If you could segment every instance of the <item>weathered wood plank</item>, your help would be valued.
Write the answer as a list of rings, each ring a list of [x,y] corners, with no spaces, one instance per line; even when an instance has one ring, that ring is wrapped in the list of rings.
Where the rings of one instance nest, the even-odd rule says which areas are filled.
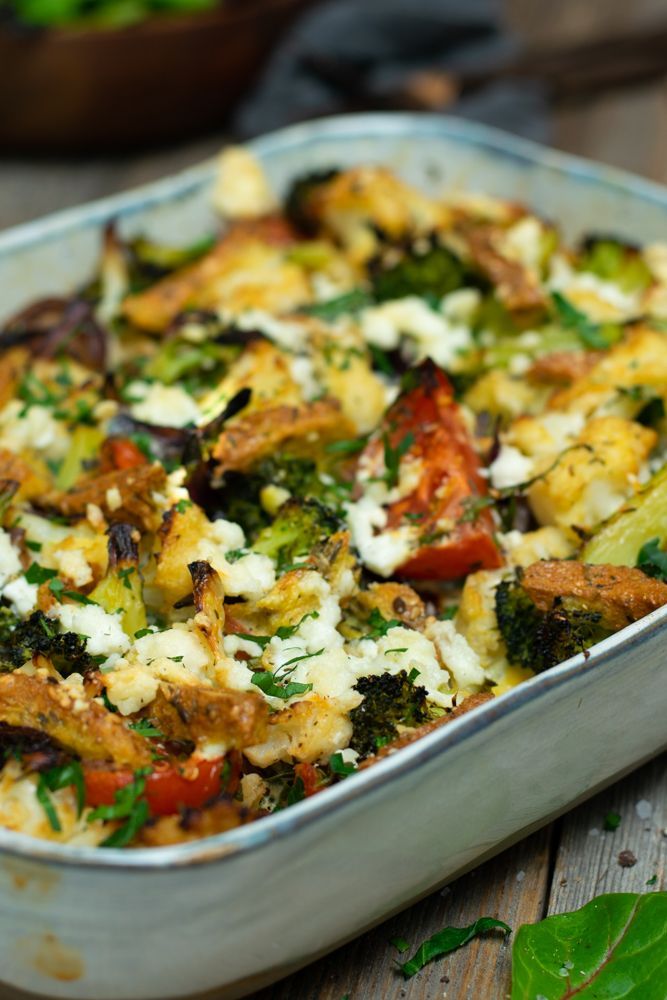
[[[441,1000],[446,997],[450,1000],[503,1000],[509,988],[511,942],[498,937],[473,942],[464,949],[428,966],[407,983],[395,970],[395,959],[405,961],[422,941],[448,925],[466,926],[482,915],[497,917],[513,927],[540,919],[547,901],[551,828],[546,828],[494,859],[348,945],[278,984],[255,995],[254,1000],[337,1000],[348,994],[351,1000]],[[410,942],[410,949],[402,955],[389,942],[398,936]]]
[[[579,908],[596,895],[607,892],[642,892],[665,888],[667,863],[667,753],[583,805],[561,821],[561,829],[548,908],[550,914]],[[605,816],[615,812],[622,818],[618,829],[613,832],[604,830]],[[637,862],[631,867],[622,867],[617,858],[622,851],[631,851]],[[656,882],[648,885],[655,875]]]

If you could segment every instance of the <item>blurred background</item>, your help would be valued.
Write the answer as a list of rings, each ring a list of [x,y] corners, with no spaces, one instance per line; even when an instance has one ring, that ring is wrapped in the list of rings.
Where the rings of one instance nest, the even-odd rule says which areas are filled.
[[[414,0],[0,0],[0,228],[163,176],[213,155],[223,144],[301,120],[343,111],[407,109],[462,115],[667,182],[667,0]]]

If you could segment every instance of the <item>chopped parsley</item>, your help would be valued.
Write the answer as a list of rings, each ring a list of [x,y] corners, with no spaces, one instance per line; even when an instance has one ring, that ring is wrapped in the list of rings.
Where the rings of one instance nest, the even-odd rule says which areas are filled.
[[[492,506],[495,502],[493,498],[489,496],[473,496],[471,495],[463,499],[461,505],[463,509],[461,514],[458,520],[460,524],[475,522],[482,511]]]
[[[401,458],[407,453],[414,443],[415,440],[413,432],[408,432],[394,448],[389,441],[389,435],[385,432],[382,437],[384,449],[384,457],[385,471],[384,475],[378,478],[386,483],[388,489],[392,489],[398,484]]]
[[[621,330],[619,326],[612,324],[600,324],[593,321],[583,312],[578,309],[562,294],[556,291],[552,293],[552,299],[558,320],[564,328],[575,331],[585,346],[591,349],[607,349],[621,337]]]
[[[61,832],[62,828],[50,793],[71,786],[75,790],[77,805],[77,815],[81,817],[85,804],[85,784],[81,765],[77,760],[39,773],[36,795],[46,814],[52,829],[56,832]]]
[[[395,627],[400,627],[402,623],[396,619],[386,620],[378,608],[373,608],[368,619],[368,624],[371,630],[367,633],[366,638],[377,639],[385,636],[389,630]]]
[[[135,771],[133,780],[115,792],[114,804],[99,806],[90,813],[89,820],[117,821],[124,820],[121,826],[102,842],[101,846],[110,847],[124,847],[131,842],[150,817],[149,805],[144,797],[147,776],[151,773],[151,768],[142,768]]]
[[[667,581],[667,553],[661,547],[660,539],[655,537],[644,544],[639,551],[636,566],[648,576]]]
[[[605,831],[614,832],[620,825],[622,817],[617,811],[610,811],[605,817],[603,823],[603,828]]]
[[[340,751],[335,753],[330,757],[329,766],[332,773],[342,778],[344,778],[356,772],[357,769],[354,763],[345,761],[341,752]]]
[[[136,721],[128,724],[128,728],[142,736],[148,738],[154,737],[157,738],[163,738],[165,734],[148,719],[140,719]]]
[[[290,626],[280,626],[272,636],[266,635],[257,635],[246,633],[237,633],[238,638],[258,644],[262,648],[266,647],[274,637],[283,640],[290,638],[296,634],[303,622],[309,619],[315,619],[319,618],[319,612],[313,611],[303,615],[301,619],[294,625]],[[312,655],[320,655],[318,654],[309,654]]]
[[[46,582],[53,580],[58,574],[56,570],[43,567],[34,561],[30,566],[24,575],[26,580],[29,584],[40,585]]]

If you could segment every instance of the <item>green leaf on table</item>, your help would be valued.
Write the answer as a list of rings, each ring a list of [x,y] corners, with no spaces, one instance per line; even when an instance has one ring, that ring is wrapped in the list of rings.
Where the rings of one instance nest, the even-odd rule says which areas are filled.
[[[610,811],[605,817],[603,823],[603,828],[605,831],[614,832],[620,825],[622,817],[617,811]]]
[[[500,929],[506,934],[511,933],[511,928],[505,923],[494,918],[482,917],[469,926],[461,928],[447,927],[422,943],[410,960],[399,966],[406,978],[412,977],[424,967],[427,963],[459,948],[468,943],[475,937],[496,929]]]
[[[667,979],[667,892],[646,894],[622,893],[599,896],[577,911],[553,916],[533,925],[524,925],[517,931],[513,948],[511,1000],[572,1000],[665,1000]]]

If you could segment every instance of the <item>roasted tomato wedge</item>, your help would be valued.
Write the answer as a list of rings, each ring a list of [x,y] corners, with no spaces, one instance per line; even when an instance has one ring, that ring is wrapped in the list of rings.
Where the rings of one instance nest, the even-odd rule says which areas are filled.
[[[295,765],[294,772],[296,778],[300,778],[303,784],[304,792],[305,797],[309,797],[323,789],[323,773],[311,763],[305,762]]]
[[[486,503],[487,485],[480,473],[481,465],[454,397],[451,385],[444,372],[428,360],[407,373],[408,385],[386,414],[380,434],[368,443],[359,462],[367,481],[372,481],[374,472],[381,469],[390,494],[385,505],[387,517],[383,531],[403,530],[412,540],[410,555],[393,570],[398,575],[412,579],[445,580],[458,578],[476,570],[498,568],[502,563],[501,554],[494,540],[494,521]]]
[[[191,758],[181,764],[173,762],[157,762],[153,771],[147,778],[145,796],[152,815],[170,815],[178,812],[183,808],[200,808],[222,792],[233,794],[238,787],[240,772],[237,756],[230,754],[225,757],[208,760]],[[113,805],[116,792],[133,780],[133,773],[128,769],[115,770],[90,765],[84,769],[87,806]]]
[[[148,459],[135,442],[129,438],[121,437],[109,437],[102,445],[101,457],[103,470],[109,471],[134,468],[146,464]]]

